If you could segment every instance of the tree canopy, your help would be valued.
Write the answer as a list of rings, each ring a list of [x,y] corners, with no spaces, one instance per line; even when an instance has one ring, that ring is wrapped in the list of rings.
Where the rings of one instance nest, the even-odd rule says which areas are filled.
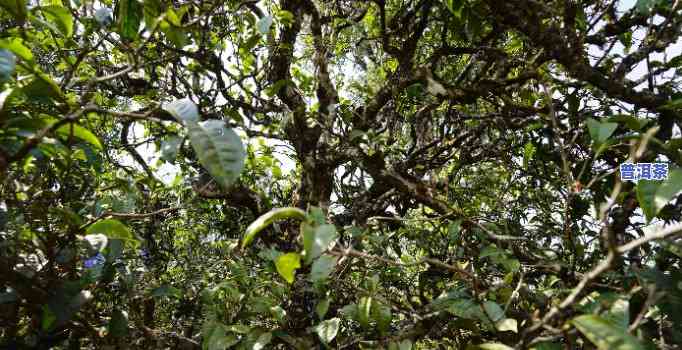
[[[682,137],[682,4],[677,0],[505,0],[0,0],[0,347],[12,349],[539,349],[679,349],[682,344]],[[655,179],[621,180],[629,163],[644,178],[653,166]]]

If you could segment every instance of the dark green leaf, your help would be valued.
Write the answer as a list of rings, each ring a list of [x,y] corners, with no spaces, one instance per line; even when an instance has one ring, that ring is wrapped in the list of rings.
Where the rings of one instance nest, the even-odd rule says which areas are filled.
[[[113,312],[108,326],[110,334],[114,337],[125,337],[128,333],[128,316],[127,312],[123,311],[117,309]]]
[[[574,318],[571,322],[584,336],[597,346],[598,350],[642,350],[644,349],[635,337],[627,333],[627,331],[596,315],[583,315]]]
[[[133,41],[138,38],[138,33],[143,16],[143,6],[136,0],[121,0],[118,2],[117,19],[119,33],[124,40]]]

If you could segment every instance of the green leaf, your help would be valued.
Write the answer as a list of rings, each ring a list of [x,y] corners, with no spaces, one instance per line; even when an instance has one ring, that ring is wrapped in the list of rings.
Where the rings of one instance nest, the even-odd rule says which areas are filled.
[[[640,206],[644,212],[648,222],[658,215],[659,211],[672,199],[675,197],[678,192],[682,191],[682,169],[675,169],[669,172],[668,178],[662,182],[653,180],[640,180],[637,185],[637,196]]]
[[[337,258],[333,256],[325,254],[316,259],[312,265],[310,274],[309,278],[313,283],[324,280],[333,272],[336,264]]]
[[[242,248],[246,247],[255,237],[260,232],[276,220],[289,219],[298,219],[303,220],[306,216],[305,212],[300,209],[293,207],[287,207],[285,208],[276,208],[262,215],[248,226],[245,232],[245,235],[242,242]]]
[[[590,135],[595,144],[599,145],[605,142],[613,133],[616,129],[618,125],[617,123],[613,123],[607,122],[602,123],[594,119],[590,118],[587,120],[587,124],[589,131]]]
[[[56,320],[57,322],[57,317],[47,304],[43,306],[43,311],[41,321],[41,327],[43,331],[49,330],[54,324]]]
[[[413,347],[412,341],[408,339],[403,339],[399,344],[399,350],[411,350]]]
[[[669,172],[667,179],[662,182],[656,191],[655,198],[655,205],[654,209],[656,214],[669,202],[682,190],[682,168],[678,168],[673,170]]]
[[[176,136],[170,136],[162,141],[161,146],[161,159],[166,161],[171,162],[175,161],[178,152],[182,144],[183,138]]]
[[[103,147],[97,136],[87,129],[75,123],[60,126],[56,131],[57,134],[63,137],[68,138],[72,135],[77,138],[88,143],[98,149],[102,151]]]
[[[27,97],[33,101],[49,103],[53,100],[64,101],[65,98],[61,89],[54,81],[51,77],[43,73],[38,73],[31,82],[22,88],[22,90]]]
[[[641,131],[651,120],[644,118],[638,118],[632,115],[622,114],[618,114],[620,115],[615,115],[608,118],[608,121],[613,122],[617,122],[622,124],[626,126],[630,129],[636,131]]]
[[[56,25],[57,29],[67,38],[73,36],[73,18],[71,14],[68,9],[62,6],[54,5],[44,6],[40,8],[42,12],[48,20]]]
[[[239,343],[240,339],[236,336],[232,334],[228,330],[226,326],[222,324],[215,322],[211,322],[208,326],[204,326],[204,340],[203,349],[208,350],[224,350],[238,343]]]
[[[352,319],[357,319],[358,309],[358,305],[354,303],[352,303],[342,307],[339,311],[339,313],[345,317]]]
[[[7,80],[11,77],[15,69],[16,65],[16,59],[13,53],[6,49],[0,49],[0,82]]]
[[[189,40],[186,33],[183,28],[174,25],[169,22],[169,18],[168,14],[175,13],[169,8],[166,13],[167,13],[166,20],[161,22],[159,25],[160,30],[165,34],[166,38],[172,42],[177,48],[181,48],[187,45]]]
[[[462,15],[463,3],[465,2],[462,0],[443,0],[446,6],[450,11],[457,19],[461,19]]]
[[[336,336],[340,327],[340,318],[331,318],[333,319],[323,321],[313,328],[317,334],[324,343],[328,343],[332,341]]]
[[[334,225],[328,224],[324,224],[319,226],[318,226],[312,230],[308,229],[303,231],[303,240],[305,255],[305,260],[306,264],[310,263],[315,258],[321,255],[326,250],[327,250],[331,243],[335,241],[338,236]]]
[[[267,34],[272,24],[273,20],[272,16],[264,16],[258,20],[257,25],[258,29],[261,34]]]
[[[278,273],[290,284],[294,282],[295,270],[301,267],[301,256],[296,253],[288,253],[282,255],[278,257],[275,263]]]
[[[647,222],[651,221],[656,215],[657,213],[655,201],[657,191],[661,184],[659,181],[649,180],[639,180],[637,186],[637,198],[640,205],[647,219]]]
[[[507,331],[511,331],[515,333],[518,333],[518,325],[517,320],[510,318],[506,318],[498,321],[495,325],[495,326],[497,330],[502,332]]]
[[[486,313],[490,319],[494,322],[496,322],[500,320],[504,317],[504,312],[502,308],[496,303],[492,301],[485,301],[483,305],[483,307]]]
[[[608,312],[604,314],[604,318],[619,327],[623,330],[627,330],[629,323],[629,301],[624,299],[618,299],[613,302]]]
[[[548,342],[541,342],[536,344],[530,349],[533,350],[562,350],[565,348],[560,344]]]
[[[189,122],[199,122],[199,113],[198,108],[195,103],[188,98],[176,100],[162,107],[166,111],[172,115],[175,119],[182,123]]]
[[[450,240],[454,240],[458,239],[461,228],[462,220],[455,220],[448,225],[448,236]]]
[[[271,342],[272,338],[272,333],[268,332],[264,332],[264,333],[259,334],[257,339],[256,340],[250,348],[252,350],[260,350],[265,349],[267,345]]]
[[[118,2],[117,18],[118,30],[123,40],[134,41],[138,36],[138,32],[143,16],[143,6],[136,0],[122,0]]]
[[[6,10],[13,15],[16,20],[20,23],[24,22],[27,16],[27,0],[0,0],[0,6]]]
[[[30,49],[23,44],[23,40],[19,38],[11,38],[5,39],[0,40],[0,49],[6,49],[10,51],[23,60],[29,62],[33,62],[33,55]]]
[[[501,343],[485,343],[477,346],[478,349],[485,350],[513,350],[513,348]]]
[[[164,284],[152,290],[150,294],[151,296],[156,298],[163,297],[170,297],[179,298],[183,295],[182,294],[181,290],[172,286],[165,284]]]
[[[583,315],[574,318],[571,322],[584,336],[597,346],[598,350],[643,350],[644,348],[634,336],[630,335],[627,331],[596,315]]]
[[[89,226],[86,231],[87,234],[102,234],[106,235],[110,239],[119,239],[129,241],[133,241],[134,243],[138,243],[137,239],[134,236],[127,226],[117,220],[113,219],[105,219],[97,222]]]
[[[125,337],[128,333],[128,316],[127,312],[116,309],[113,313],[108,326],[110,336],[111,335],[114,337]]]
[[[356,313],[357,320],[363,328],[368,328],[369,326],[371,312],[372,302],[372,297],[362,297],[357,305],[357,315]]]
[[[149,30],[152,30],[156,24],[160,15],[164,12],[162,4],[160,0],[143,0],[143,16],[146,28]]]
[[[638,0],[635,4],[635,8],[636,10],[639,14],[648,15],[653,8],[659,0]]]
[[[232,129],[225,127],[225,123],[220,120],[210,120],[197,123],[191,122],[187,122],[190,140],[200,162],[204,167],[213,177],[219,185],[226,189],[230,187],[239,177],[244,166],[245,152],[241,139]]]
[[[481,306],[472,300],[470,299],[459,299],[450,301],[447,310],[449,312],[456,316],[466,319],[479,320],[487,324],[491,324],[489,320]]]
[[[377,327],[381,332],[385,332],[389,329],[392,319],[392,315],[391,308],[388,306],[377,302],[373,302],[371,306],[371,310],[372,318],[377,322]]]
[[[330,299],[326,298],[320,301],[316,306],[316,312],[319,318],[323,319],[327,312],[330,305]]]

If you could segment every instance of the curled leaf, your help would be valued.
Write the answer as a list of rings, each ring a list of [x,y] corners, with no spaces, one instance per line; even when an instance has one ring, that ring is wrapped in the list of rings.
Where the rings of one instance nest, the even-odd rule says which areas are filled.
[[[305,212],[300,209],[293,207],[287,207],[285,208],[276,208],[262,215],[247,227],[242,243],[242,248],[246,247],[255,237],[258,233],[277,220],[293,218],[304,220],[306,216]]]

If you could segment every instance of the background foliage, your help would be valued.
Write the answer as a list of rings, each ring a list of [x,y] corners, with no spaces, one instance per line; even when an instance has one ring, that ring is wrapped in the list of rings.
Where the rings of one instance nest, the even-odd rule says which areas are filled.
[[[678,0],[599,1],[391,0],[261,0],[0,0],[0,347],[12,349],[312,349],[678,349],[682,343],[682,245],[679,240],[682,229],[681,48],[682,6]],[[618,165],[627,162],[667,162],[670,177],[663,181],[620,182]]]

